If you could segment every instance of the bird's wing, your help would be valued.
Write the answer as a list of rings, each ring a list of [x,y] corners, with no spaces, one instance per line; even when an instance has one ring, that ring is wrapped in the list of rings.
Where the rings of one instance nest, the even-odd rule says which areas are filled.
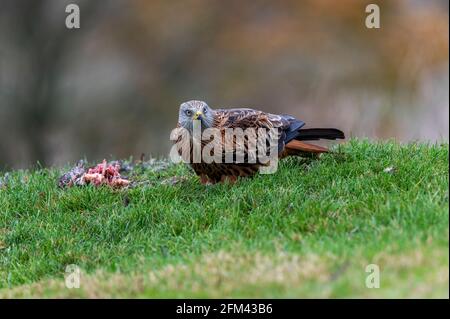
[[[298,130],[305,125],[305,123],[289,115],[280,115],[268,113],[257,110],[246,108],[236,108],[234,109],[222,109],[216,110],[216,118],[214,126],[221,129],[228,128],[240,128],[244,130],[248,128],[253,128],[278,129],[278,151],[281,153],[285,145],[295,138],[298,134]]]
[[[241,128],[245,130],[247,128],[281,128],[283,129],[289,126],[289,121],[282,116],[263,112],[258,110],[251,109],[245,108],[237,108],[233,109],[222,109],[216,110],[216,116],[215,127],[224,128]]]

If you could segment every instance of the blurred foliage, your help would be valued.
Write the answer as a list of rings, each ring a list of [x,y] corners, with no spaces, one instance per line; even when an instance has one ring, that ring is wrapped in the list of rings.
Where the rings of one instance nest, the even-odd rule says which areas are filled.
[[[169,133],[176,123],[178,106],[182,101],[195,98],[207,101],[212,107],[245,106],[276,112],[290,113],[304,120],[311,126],[334,125],[353,135],[381,138],[395,137],[401,140],[422,139],[439,140],[448,138],[448,1],[389,0],[381,2],[381,29],[365,28],[365,6],[374,1],[342,0],[337,4],[332,0],[240,1],[203,1],[199,0],[171,1],[120,1],[0,0],[2,8],[0,15],[0,167],[21,167],[36,163],[59,165],[85,156],[94,161],[111,155],[118,157],[138,156],[142,153],[165,156],[170,146]],[[79,3],[81,11],[81,30],[65,29],[65,6],[69,3]]]

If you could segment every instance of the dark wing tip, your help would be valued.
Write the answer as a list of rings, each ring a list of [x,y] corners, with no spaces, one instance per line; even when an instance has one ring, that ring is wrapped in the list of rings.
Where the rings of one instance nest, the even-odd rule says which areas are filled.
[[[333,128],[313,128],[309,129],[303,129],[299,130],[298,135],[295,139],[300,140],[310,140],[327,139],[331,140],[340,139],[345,139],[345,134],[340,130]]]

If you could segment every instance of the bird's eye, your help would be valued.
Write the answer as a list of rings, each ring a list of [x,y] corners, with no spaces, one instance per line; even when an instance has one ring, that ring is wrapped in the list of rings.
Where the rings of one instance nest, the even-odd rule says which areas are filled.
[[[203,113],[206,114],[207,113],[207,109],[205,106],[203,109]]]
[[[190,110],[186,110],[185,112],[187,116],[191,116],[192,115],[192,111]]]

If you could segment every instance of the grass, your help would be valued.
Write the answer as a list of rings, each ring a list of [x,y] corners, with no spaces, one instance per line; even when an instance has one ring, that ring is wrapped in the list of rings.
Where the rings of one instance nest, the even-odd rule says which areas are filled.
[[[0,297],[250,297],[428,297],[449,298],[448,144],[398,144],[394,142],[372,142],[365,140],[353,140],[340,146],[334,154],[328,154],[315,161],[292,158],[282,161],[277,173],[239,181],[236,185],[203,186],[185,165],[172,165],[161,171],[145,170],[137,177],[150,183],[126,191],[89,187],[60,189],[55,185],[63,169],[44,169],[10,172],[7,184],[0,188]],[[76,263],[82,270],[80,289],[67,289],[64,284],[65,266]],[[366,267],[369,263],[380,266],[380,288],[366,288]],[[164,182],[174,176],[183,177],[175,184]]]

